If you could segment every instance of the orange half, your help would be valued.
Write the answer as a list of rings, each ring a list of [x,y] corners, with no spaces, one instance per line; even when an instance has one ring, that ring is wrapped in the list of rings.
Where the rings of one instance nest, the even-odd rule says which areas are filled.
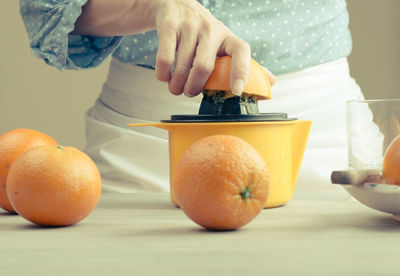
[[[258,101],[259,100],[271,99],[271,87],[270,82],[266,73],[262,66],[253,59],[251,59],[249,76],[248,81],[242,93],[255,97]],[[230,80],[231,56],[224,56],[216,59],[214,69],[204,87],[204,90],[213,91],[226,91],[227,93],[226,97],[231,97],[235,96],[231,93],[230,84]]]

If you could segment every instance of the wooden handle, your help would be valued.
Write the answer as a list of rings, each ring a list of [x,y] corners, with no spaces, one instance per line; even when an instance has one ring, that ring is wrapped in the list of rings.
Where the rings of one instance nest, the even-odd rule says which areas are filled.
[[[374,170],[371,169],[367,170],[349,170],[337,171],[333,171],[331,175],[331,182],[334,184],[340,184],[359,185],[363,184],[368,181],[369,183],[371,179],[375,179],[377,180],[381,178],[379,170]]]

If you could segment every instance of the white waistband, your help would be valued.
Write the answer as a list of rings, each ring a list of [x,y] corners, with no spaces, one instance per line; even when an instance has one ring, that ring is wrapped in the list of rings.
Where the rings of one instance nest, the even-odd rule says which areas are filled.
[[[167,83],[159,81],[155,75],[154,70],[138,66],[122,63],[112,58],[110,65],[108,76],[101,93],[100,98],[103,103],[112,109],[127,116],[143,120],[159,121],[163,119],[167,119],[173,114],[197,114],[201,98],[199,97],[189,98],[183,95],[179,96],[175,96],[169,92]]]

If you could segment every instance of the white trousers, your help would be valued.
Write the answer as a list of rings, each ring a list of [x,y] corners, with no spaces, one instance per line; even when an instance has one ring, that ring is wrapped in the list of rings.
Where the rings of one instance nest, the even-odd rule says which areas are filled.
[[[167,85],[157,80],[153,70],[121,63],[112,59],[108,76],[98,100],[86,115],[86,124],[87,146],[85,150],[97,164],[102,175],[104,191],[125,192],[135,192],[148,190],[169,191],[169,165],[167,131],[150,127],[128,128],[129,123],[167,119],[173,114],[197,114],[201,97],[188,98],[184,96],[175,96],[168,92]],[[304,157],[296,189],[301,190],[309,190],[336,189],[330,182],[330,175],[333,170],[347,169],[346,106],[346,101],[354,99],[364,99],[361,90],[349,73],[347,59],[343,59],[291,73],[277,76],[277,82],[272,88],[272,100],[259,102],[260,112],[282,112],[302,120],[312,120],[313,124]]]

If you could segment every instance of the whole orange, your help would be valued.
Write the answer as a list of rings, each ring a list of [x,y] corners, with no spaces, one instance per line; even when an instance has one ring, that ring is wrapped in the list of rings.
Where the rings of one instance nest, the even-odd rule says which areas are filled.
[[[19,156],[14,162],[9,172],[7,180],[7,193],[11,203],[17,213],[26,219],[36,224],[50,226],[62,226],[71,225],[76,223],[87,217],[96,206],[100,197],[101,191],[101,178],[98,170],[94,162],[83,152],[73,147],[53,146],[39,146],[31,149]]]
[[[391,143],[388,147],[384,155],[383,165],[382,170],[382,175],[384,179],[387,184],[392,184],[399,185],[400,187],[400,136],[397,136]]]
[[[16,212],[13,208],[10,203],[6,193],[6,181],[9,170],[12,164],[17,157],[27,150],[35,146],[50,145],[54,146],[58,145],[57,141],[51,137],[39,131],[31,129],[22,128],[16,129],[3,133],[0,137],[0,207],[7,211],[12,212]]]
[[[256,149],[243,139],[229,135],[215,135],[203,138],[193,143],[183,154],[177,164],[174,177],[174,189],[177,201],[184,213],[196,223],[208,229],[221,230],[229,230],[236,229],[250,222],[264,207],[268,196],[270,179],[267,165]]]

